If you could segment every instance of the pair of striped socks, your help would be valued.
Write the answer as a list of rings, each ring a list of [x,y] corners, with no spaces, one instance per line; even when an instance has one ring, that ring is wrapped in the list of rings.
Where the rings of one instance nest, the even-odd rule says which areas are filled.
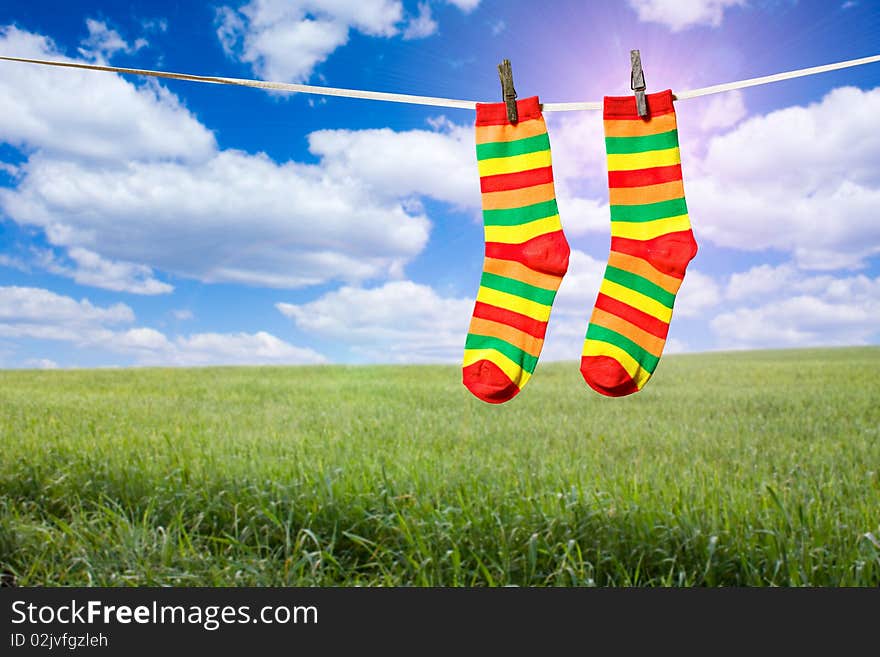
[[[604,124],[610,194],[611,252],[584,341],[580,370],[589,387],[606,396],[624,396],[641,390],[654,372],[665,344],[675,298],[689,262],[697,252],[684,197],[676,119],[671,90],[647,95],[649,119],[638,117],[634,96],[604,98]],[[508,122],[505,103],[477,104],[476,143],[486,243],[484,267],[464,351],[463,382],[470,392],[487,403],[502,403],[516,396],[532,375],[540,355],[554,297],[568,268],[569,246],[563,232],[556,203],[548,135],[537,96],[517,101],[519,122]]]

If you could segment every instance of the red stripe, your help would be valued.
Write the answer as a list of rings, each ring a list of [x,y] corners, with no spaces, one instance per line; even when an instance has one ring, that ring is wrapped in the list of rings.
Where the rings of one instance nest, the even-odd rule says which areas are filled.
[[[481,189],[482,193],[512,190],[553,182],[553,177],[552,166],[551,166],[513,173],[485,176],[480,179]]]
[[[603,112],[604,119],[623,120],[627,119],[645,121],[638,114],[634,95],[619,97],[604,97]],[[673,97],[671,90],[666,90],[659,92],[646,94],[646,103],[651,117],[667,114],[674,112]]]
[[[479,318],[496,322],[513,327],[540,339],[544,338],[548,323],[539,321],[525,315],[478,301],[475,305],[473,316]]]
[[[651,263],[654,267],[666,274],[683,280],[686,268],[692,258],[696,255],[698,248],[693,236],[692,229],[664,234],[650,240],[639,240],[617,237],[612,237],[611,244],[611,250],[644,259]]]
[[[603,310],[619,317],[650,333],[655,336],[665,340],[667,336],[669,325],[662,321],[627,304],[601,293],[598,296],[595,307]]]
[[[569,261],[570,249],[562,230],[559,230],[535,237],[521,244],[511,244],[487,242],[485,246],[485,256],[492,258],[516,261],[536,271],[551,275],[562,277],[567,271]]]
[[[627,171],[609,171],[608,175],[609,187],[617,188],[624,187],[634,187],[658,184],[680,180],[682,179],[682,172],[680,164]]]
[[[478,126],[510,124],[507,115],[506,103],[476,103],[476,125]],[[542,117],[541,109],[541,105],[537,95],[516,101],[518,120],[520,122]]]

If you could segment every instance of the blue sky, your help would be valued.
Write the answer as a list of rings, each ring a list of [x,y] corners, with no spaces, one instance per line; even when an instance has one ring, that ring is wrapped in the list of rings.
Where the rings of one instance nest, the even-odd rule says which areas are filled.
[[[484,254],[471,111],[297,95],[0,62],[0,367],[417,362],[459,361]],[[6,1],[0,7],[0,54],[316,84],[489,101],[501,98],[495,64],[510,57],[520,98],[537,94],[546,102],[590,100],[629,92],[629,48],[641,48],[649,91],[681,90],[875,54],[880,42],[880,3],[735,0],[648,0],[534,3],[484,0],[253,0],[247,3]],[[687,200],[699,250],[676,303],[667,352],[878,343],[880,335],[880,130],[880,63],[853,69],[677,103]],[[576,361],[607,256],[609,231],[601,114],[593,111],[547,114],[561,216],[574,255],[555,303],[543,359]]]

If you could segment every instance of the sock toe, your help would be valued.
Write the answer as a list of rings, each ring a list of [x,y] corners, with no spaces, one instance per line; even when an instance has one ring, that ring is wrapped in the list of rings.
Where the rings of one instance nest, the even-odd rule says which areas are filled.
[[[615,359],[608,356],[582,356],[580,369],[583,377],[588,385],[598,393],[611,397],[619,397],[628,395],[639,391],[639,388],[627,372]]]
[[[521,390],[497,365],[487,360],[480,360],[463,368],[463,383],[471,393],[483,401],[496,404],[505,402],[512,398]]]

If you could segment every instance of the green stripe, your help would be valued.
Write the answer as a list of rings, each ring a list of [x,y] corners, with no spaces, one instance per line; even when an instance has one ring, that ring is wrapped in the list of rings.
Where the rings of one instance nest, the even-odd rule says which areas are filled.
[[[541,134],[521,139],[510,141],[483,143],[476,146],[477,154],[477,159],[481,160],[519,155],[535,152],[545,151],[550,149],[549,138],[547,132]]]
[[[542,288],[514,279],[494,274],[487,272],[483,272],[481,280],[481,286],[502,292],[515,295],[525,299],[531,301],[547,306],[551,306],[556,295],[555,291]]]
[[[611,221],[634,222],[645,222],[687,214],[686,202],[684,198],[670,200],[638,205],[610,205]]]
[[[650,353],[636,343],[624,336],[616,332],[596,324],[591,323],[588,328],[586,338],[614,345],[622,349],[635,359],[643,369],[652,374],[659,360],[659,358]]]
[[[679,146],[677,130],[672,130],[667,132],[646,136],[624,137],[605,137],[607,154],[629,154],[657,150],[667,149]]]
[[[667,291],[658,285],[647,279],[631,272],[627,271],[608,265],[605,272],[605,279],[641,293],[657,301],[666,307],[672,309],[675,301],[675,295]]]
[[[523,370],[531,374],[534,370],[538,361],[538,358],[529,354],[521,349],[506,341],[495,337],[478,335],[469,333],[466,340],[465,349],[493,349],[503,354],[522,367]]]
[[[559,214],[557,203],[555,199],[551,200],[513,209],[485,210],[483,212],[484,221],[485,225],[494,226],[509,226],[518,225],[541,219]]]

